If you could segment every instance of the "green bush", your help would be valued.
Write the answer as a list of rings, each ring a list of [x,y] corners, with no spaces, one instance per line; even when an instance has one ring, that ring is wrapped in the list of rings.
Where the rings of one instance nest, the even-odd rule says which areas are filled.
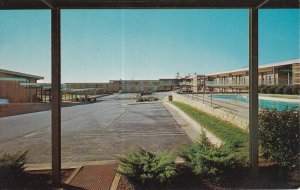
[[[19,182],[24,175],[25,163],[26,165],[27,160],[26,158],[28,150],[24,152],[18,152],[14,154],[9,154],[7,153],[1,156],[0,159],[0,184],[5,186],[6,185],[14,184]]]
[[[269,86],[266,90],[268,94],[274,94],[275,92],[276,87],[274,86]]]
[[[263,86],[259,86],[258,92],[260,93],[264,93],[263,90],[265,87],[266,86],[261,85]]]
[[[170,154],[171,153],[157,154],[157,155],[142,148],[138,148],[137,150],[130,152],[127,156],[122,158],[118,158],[119,164],[120,164],[120,168],[117,172],[124,176],[128,181],[131,184],[138,189],[153,189],[161,187],[169,183],[172,178],[176,175],[175,159],[174,155]]]
[[[300,111],[295,109],[286,109],[282,111],[272,110],[262,110],[259,115],[259,135],[260,145],[263,157],[272,161],[276,161],[280,166],[285,167],[292,167],[295,162],[296,155],[299,153],[299,117]]]
[[[292,89],[292,94],[295,94],[296,95],[300,94],[300,87],[298,86],[293,86]]]
[[[276,86],[275,90],[274,91],[275,94],[283,94],[283,92],[284,86]]]
[[[292,87],[288,86],[284,86],[283,89],[283,94],[292,94]]]
[[[269,86],[262,86],[260,92],[261,93],[267,93],[267,88],[268,90]]]
[[[187,167],[189,167],[195,174],[204,179],[209,179],[213,181],[221,181],[229,178],[237,172],[235,170],[241,167],[243,162],[243,159],[239,157],[236,150],[238,141],[233,141],[228,145],[224,145],[218,148],[210,144],[207,139],[204,133],[200,136],[200,141],[191,145],[184,145],[182,149],[181,157],[185,159]]]
[[[277,94],[300,94],[300,88],[296,86],[290,87],[292,86],[283,85],[279,85],[281,86],[260,86],[259,89],[259,93]]]

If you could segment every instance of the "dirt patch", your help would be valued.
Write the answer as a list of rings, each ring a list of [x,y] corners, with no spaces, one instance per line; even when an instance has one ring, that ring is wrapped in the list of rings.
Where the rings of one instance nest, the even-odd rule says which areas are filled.
[[[16,181],[12,181],[4,182],[4,183],[0,185],[0,189],[48,189],[52,189],[51,180],[51,170],[36,170],[32,171],[27,171],[23,174],[22,178]],[[75,169],[63,169],[61,172],[61,178],[62,182],[66,181],[70,175],[74,172]]]

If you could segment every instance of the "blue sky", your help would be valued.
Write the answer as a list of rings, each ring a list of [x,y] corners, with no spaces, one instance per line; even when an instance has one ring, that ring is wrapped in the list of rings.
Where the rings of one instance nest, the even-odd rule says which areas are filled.
[[[248,10],[242,10],[72,10],[63,10],[62,15],[62,82],[103,82],[113,79],[153,79],[175,77],[177,71],[182,75],[197,73],[203,74],[234,69],[247,66],[248,62]],[[51,80],[50,27],[50,11],[0,11],[0,68],[14,70],[44,76],[47,83]],[[264,10],[259,12],[259,63],[263,64],[295,58],[299,58],[299,10]]]

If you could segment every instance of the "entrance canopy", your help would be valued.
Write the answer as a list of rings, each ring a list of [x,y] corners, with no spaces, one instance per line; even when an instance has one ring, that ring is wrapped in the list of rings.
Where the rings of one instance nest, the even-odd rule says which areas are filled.
[[[111,8],[115,9],[134,8],[156,9],[157,8],[194,8],[221,9],[242,9],[261,8],[265,9],[288,8],[299,8],[299,0],[0,0],[0,9],[51,9],[55,8],[60,9],[107,9]]]

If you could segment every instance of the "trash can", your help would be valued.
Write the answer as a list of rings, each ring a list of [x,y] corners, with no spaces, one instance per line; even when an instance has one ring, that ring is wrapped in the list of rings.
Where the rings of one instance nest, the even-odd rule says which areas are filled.
[[[172,101],[172,95],[169,95],[168,97],[168,101]]]

